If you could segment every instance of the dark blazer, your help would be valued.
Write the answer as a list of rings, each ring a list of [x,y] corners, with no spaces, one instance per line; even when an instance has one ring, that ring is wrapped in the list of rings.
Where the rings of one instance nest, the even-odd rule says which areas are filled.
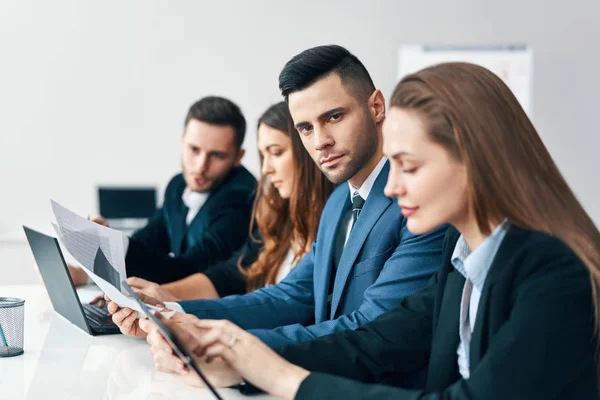
[[[451,265],[450,258],[459,235],[454,229],[447,236],[444,247],[444,263],[441,270],[422,291],[405,299],[397,308],[355,331],[342,332],[299,345],[282,347],[279,351],[285,358],[313,372],[303,382],[297,394],[296,399],[378,399],[467,400],[598,399],[597,375],[594,360],[595,346],[592,296],[589,273],[581,262],[568,247],[559,240],[543,233],[511,228],[505,237],[494,260],[483,288],[470,348],[470,377],[467,381],[460,378],[457,365],[457,349],[459,342],[459,308],[465,279]],[[397,384],[405,374],[423,367],[429,363],[426,387],[424,391],[402,389],[373,383]]]
[[[224,297],[236,294],[245,294],[247,291],[247,283],[245,277],[240,271],[239,266],[246,269],[250,267],[257,259],[263,247],[262,238],[258,229],[254,230],[253,237],[248,237],[244,245],[234,253],[229,259],[212,265],[203,272],[212,283],[220,297]]]
[[[190,224],[186,225],[187,208],[183,202],[182,197],[186,184],[182,174],[176,175],[167,186],[163,206],[150,219],[147,226],[138,231],[131,237],[126,257],[127,276],[137,276],[158,283],[165,283],[178,280],[197,272],[201,272],[214,263],[227,259],[242,245],[247,237],[256,187],[256,180],[246,168],[240,166],[233,169],[224,182],[211,193],[209,197]]]
[[[252,292],[242,296],[232,296],[216,300],[196,300],[179,302],[185,311],[202,319],[227,319],[248,330],[272,347],[309,340],[338,331],[357,328],[398,305],[402,299],[425,286],[433,274],[439,270],[446,227],[424,235],[413,235],[406,227],[406,219],[402,217],[400,208],[383,193],[389,170],[389,163],[386,163],[376,180],[345,246],[336,271],[332,269],[336,235],[345,214],[351,207],[349,188],[347,184],[339,185],[330,196],[322,213],[316,239],[311,249],[281,282]],[[334,280],[332,300],[328,301],[330,280]]]

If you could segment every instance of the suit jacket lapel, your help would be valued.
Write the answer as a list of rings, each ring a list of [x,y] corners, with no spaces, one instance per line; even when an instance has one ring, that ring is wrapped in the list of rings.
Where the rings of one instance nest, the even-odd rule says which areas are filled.
[[[491,304],[490,303],[495,286],[495,284],[505,273],[505,266],[510,264],[508,259],[514,254],[510,249],[515,248],[522,239],[520,235],[523,231],[515,227],[510,227],[499,248],[493,261],[485,281],[478,307],[475,324],[471,338],[469,361],[471,370],[479,363],[483,352],[488,347],[488,339],[487,334],[490,321],[494,316],[489,313]]]
[[[176,256],[180,254],[187,229],[186,218],[188,209],[181,199],[173,206],[168,209],[167,216],[169,219],[169,225],[171,228],[170,236],[171,240],[171,250]]]
[[[335,283],[333,292],[331,316],[334,316],[339,305],[344,288],[355,263],[357,257],[365,241],[373,227],[387,208],[391,205],[392,200],[386,197],[383,192],[389,171],[389,165],[387,162],[377,178],[365,203],[358,219],[350,235],[340,258],[335,279]]]
[[[458,374],[457,353],[458,347],[460,340],[459,330],[460,312],[460,306],[465,280],[463,276],[456,270],[448,274],[441,303],[438,314],[438,319],[436,323],[436,330],[433,337],[434,346],[432,350],[428,374],[427,390],[441,390],[455,381]]]
[[[315,268],[315,274],[321,274],[321,279],[315,279],[315,302],[318,306],[316,309],[316,323],[321,322],[327,319],[328,315],[327,309],[328,299],[329,281],[334,278],[330,276],[332,272],[335,252],[337,229],[344,229],[341,225],[342,220],[351,207],[351,203],[349,195],[349,190],[343,190],[343,200],[339,202],[332,220],[336,222],[328,225],[323,233],[323,240],[319,240],[319,243],[324,249],[318,260],[315,260],[315,265],[321,265],[325,268]]]

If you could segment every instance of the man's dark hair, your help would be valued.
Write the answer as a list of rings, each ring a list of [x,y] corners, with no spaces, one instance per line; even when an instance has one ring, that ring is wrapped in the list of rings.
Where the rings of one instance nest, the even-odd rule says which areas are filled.
[[[373,82],[368,72],[360,60],[346,49],[338,45],[325,45],[311,48],[300,53],[286,63],[279,77],[279,88],[286,101],[291,93],[305,89],[320,79],[332,73],[336,73],[352,95],[361,100],[369,97],[375,89]]]
[[[184,128],[193,119],[217,126],[231,126],[235,134],[235,142],[237,147],[241,148],[243,142],[245,137],[246,127],[246,121],[240,109],[236,104],[229,100],[221,97],[213,96],[209,96],[201,99],[193,104],[188,111],[185,121]]]

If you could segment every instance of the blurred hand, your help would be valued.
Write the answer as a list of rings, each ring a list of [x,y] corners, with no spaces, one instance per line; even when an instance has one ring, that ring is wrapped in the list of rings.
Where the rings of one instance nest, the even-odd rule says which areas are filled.
[[[199,320],[194,325],[194,329],[186,333],[182,331],[181,327],[173,327],[174,332],[192,354],[210,365],[217,360],[223,360],[229,369],[230,376],[242,377],[263,390],[273,395],[288,399],[294,398],[301,383],[309,375],[309,371],[288,362],[257,338],[229,321]]]
[[[96,307],[103,308],[106,304],[105,297],[103,294],[96,297],[89,302],[89,304],[94,305],[94,304],[98,306]]]
[[[204,385],[202,381],[197,374],[190,370],[179,357],[175,355],[172,349],[163,337],[156,325],[149,320],[144,320],[141,325],[148,333],[146,339],[150,345],[151,352],[155,361],[155,366],[158,371],[174,374],[187,384],[192,386],[203,387]],[[214,359],[211,363],[207,363],[190,352],[211,384],[217,387],[228,387],[241,382],[242,378],[237,372],[222,359]],[[197,328],[195,324],[198,320],[196,317],[190,318],[186,316],[182,318],[160,318],[176,336],[182,345],[187,349],[191,348],[190,343],[194,342],[194,335],[201,335],[209,330]]]
[[[99,215],[94,215],[96,216],[91,216],[89,219],[94,222],[96,223],[104,226],[107,227],[109,226],[107,221],[103,216]]]
[[[131,277],[127,279],[127,283],[134,289],[146,295],[163,302],[168,301],[179,301],[181,300],[174,295],[167,289],[156,283],[148,281],[144,279],[136,277]]]
[[[72,265],[67,265],[68,270],[71,276],[73,283],[76,287],[86,285],[88,282],[88,276],[81,267]]]
[[[72,280],[75,287],[86,285],[88,282],[88,276],[82,268],[77,266],[68,264],[67,267]],[[44,286],[44,282],[37,263],[33,265],[37,273],[37,274],[40,281]]]
[[[146,332],[139,327],[138,312],[127,307],[121,309],[118,304],[113,302],[105,293],[104,298],[108,303],[107,308],[112,317],[113,322],[117,325],[122,333],[127,336],[146,337]],[[165,307],[163,303],[140,292],[135,293],[147,304],[153,305],[164,309]]]

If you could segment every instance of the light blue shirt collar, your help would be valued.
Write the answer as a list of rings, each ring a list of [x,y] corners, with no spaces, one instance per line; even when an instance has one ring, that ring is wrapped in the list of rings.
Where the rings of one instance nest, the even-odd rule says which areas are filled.
[[[472,283],[478,290],[482,291],[484,283],[496,254],[509,227],[507,220],[506,220],[494,229],[494,231],[472,252],[463,235],[460,236],[453,252],[451,259],[452,264],[457,271],[467,279],[470,279]]]

